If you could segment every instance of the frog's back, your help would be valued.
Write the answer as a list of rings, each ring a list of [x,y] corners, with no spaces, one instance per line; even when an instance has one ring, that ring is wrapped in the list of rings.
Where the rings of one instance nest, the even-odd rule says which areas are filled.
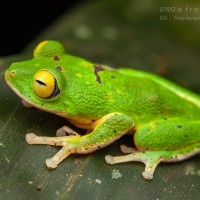
[[[140,117],[150,115],[151,116],[174,117],[172,116],[194,119],[200,119],[200,98],[197,94],[193,93],[188,90],[181,87],[163,78],[156,75],[145,72],[129,69],[123,68],[118,70],[118,73],[121,74],[123,81],[119,82],[124,90],[124,92],[121,98],[121,102],[125,102],[122,105],[118,104],[120,102],[115,102],[118,106],[119,112],[125,110],[126,113],[130,115],[130,114],[140,116]],[[124,88],[122,85],[124,82]],[[118,98],[115,99],[118,101]]]
[[[119,69],[119,72],[126,75],[127,76],[139,77],[141,78],[148,79],[156,83],[170,91],[174,93],[179,97],[188,101],[194,104],[198,107],[200,108],[200,96],[172,82],[157,75],[142,71],[135,70],[126,68],[123,68]]]

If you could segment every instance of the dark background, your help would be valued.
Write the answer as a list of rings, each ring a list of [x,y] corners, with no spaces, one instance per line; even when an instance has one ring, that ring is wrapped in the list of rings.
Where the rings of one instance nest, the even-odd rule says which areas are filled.
[[[0,32],[0,56],[4,56],[18,53],[37,35],[47,26],[52,22],[60,15],[65,11],[67,12],[71,9],[77,4],[83,0],[33,0],[21,1],[17,0],[13,1],[9,0],[5,0],[0,2],[0,27],[1,25]]]

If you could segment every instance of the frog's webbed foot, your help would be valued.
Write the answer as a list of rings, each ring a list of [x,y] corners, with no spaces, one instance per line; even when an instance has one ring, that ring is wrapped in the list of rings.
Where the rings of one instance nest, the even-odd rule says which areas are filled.
[[[28,144],[43,144],[57,146],[62,146],[61,150],[52,158],[46,160],[46,164],[48,168],[56,168],[59,163],[71,154],[75,153],[84,154],[92,152],[98,149],[106,146],[116,140],[123,135],[134,126],[131,118],[119,113],[112,113],[105,116],[95,123],[97,123],[93,131],[87,135],[81,136],[77,133],[69,128],[65,126],[58,130],[56,134],[60,137],[45,137],[37,136],[33,133],[26,134],[26,140]],[[66,131],[69,136],[62,136],[66,135]]]
[[[134,148],[128,147],[124,146],[121,146],[122,151],[126,153],[132,153],[127,155],[122,156],[118,156],[114,157],[109,155],[106,156],[105,159],[108,164],[115,164],[119,163],[135,161],[144,163],[145,165],[145,169],[143,173],[142,174],[144,178],[149,180],[153,178],[153,174],[157,166],[162,160],[161,156],[157,155],[153,152],[141,152]]]

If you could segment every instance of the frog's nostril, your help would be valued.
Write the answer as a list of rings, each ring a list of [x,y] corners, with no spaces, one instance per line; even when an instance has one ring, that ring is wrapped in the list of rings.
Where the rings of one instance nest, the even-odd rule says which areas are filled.
[[[10,73],[11,76],[15,76],[15,70],[12,70]]]

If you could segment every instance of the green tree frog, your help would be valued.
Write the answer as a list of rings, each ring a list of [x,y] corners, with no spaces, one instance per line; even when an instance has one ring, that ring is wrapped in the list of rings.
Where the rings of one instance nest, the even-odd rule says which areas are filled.
[[[58,153],[53,157],[46,160],[47,167],[51,169],[56,168],[58,164],[71,154],[84,154],[89,153],[106,146],[117,140],[125,134],[131,134],[133,139],[134,147],[121,146],[121,150],[126,155],[116,156],[106,155],[105,159],[108,164],[111,164],[134,161],[145,163],[145,169],[142,174],[145,179],[152,179],[154,171],[157,166],[160,162],[174,162],[184,160],[199,153],[200,151],[200,96],[189,91],[165,79],[153,74],[126,68],[113,69],[103,65],[95,64],[84,59],[67,54],[62,44],[56,41],[49,40],[41,42],[35,49],[33,58],[31,60],[14,63],[6,70],[5,77],[7,83],[16,94],[21,98],[26,106],[31,106],[49,112],[56,114],[65,118],[74,125],[83,129],[87,130],[87,134],[81,135],[66,126],[59,129],[56,137],[47,137],[37,136],[33,133],[29,133],[25,136],[28,144],[42,144],[58,146],[62,147]]]

